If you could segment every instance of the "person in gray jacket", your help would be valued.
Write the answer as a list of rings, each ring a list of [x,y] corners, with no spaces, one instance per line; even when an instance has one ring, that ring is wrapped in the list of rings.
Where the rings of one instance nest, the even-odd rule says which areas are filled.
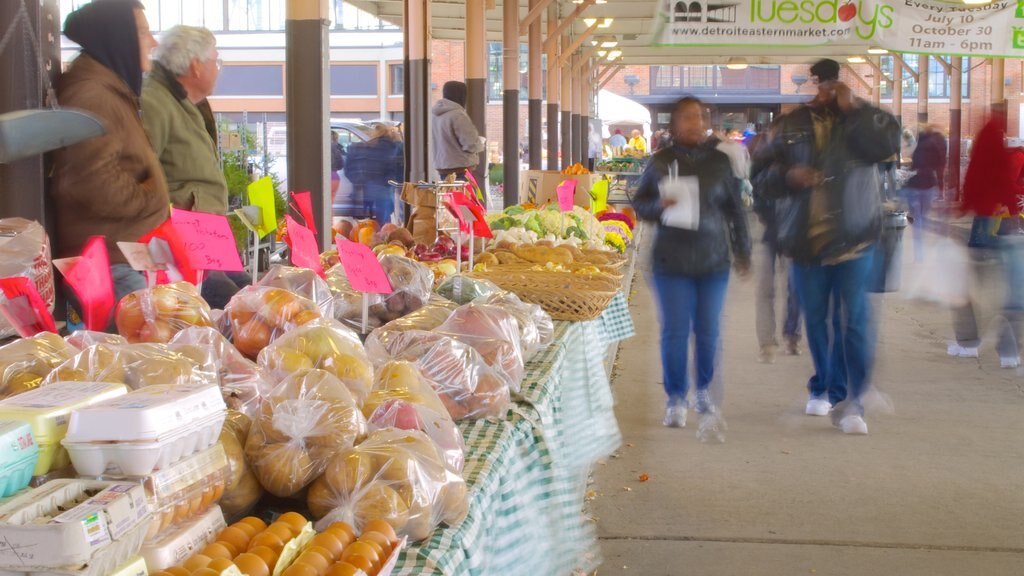
[[[473,169],[479,162],[479,154],[485,149],[483,140],[464,108],[467,95],[467,87],[465,83],[457,81],[449,81],[444,84],[442,90],[442,99],[437,101],[432,108],[433,119],[432,124],[433,156],[435,167],[443,180],[453,173],[459,178],[467,169]]]

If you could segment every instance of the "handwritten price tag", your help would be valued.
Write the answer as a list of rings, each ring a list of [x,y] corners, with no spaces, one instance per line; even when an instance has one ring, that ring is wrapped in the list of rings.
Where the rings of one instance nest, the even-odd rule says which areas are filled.
[[[256,226],[258,235],[262,238],[277,228],[277,218],[275,204],[274,200],[276,192],[274,188],[272,180],[267,176],[260,179],[248,186],[248,193],[250,204],[259,207],[262,213],[262,219]]]
[[[20,276],[0,279],[0,312],[22,337],[29,337],[44,331],[57,332],[56,326],[53,316],[40,295],[36,286],[26,277]]]
[[[114,292],[108,254],[103,236],[94,236],[88,240],[80,257],[65,259],[61,261],[55,260],[54,265],[60,270],[78,298],[83,309],[84,323],[87,330],[106,331],[114,305]]]
[[[156,272],[156,284],[163,284],[180,281],[185,281],[198,286],[202,278],[202,271],[193,267],[185,242],[180,235],[173,221],[169,218],[141,238],[139,242],[147,245],[153,260],[157,265],[162,265],[164,270]]]
[[[572,212],[574,205],[574,196],[578,182],[572,178],[563,182],[557,186],[556,190],[559,207],[562,212]]]
[[[293,265],[312,270],[320,276],[326,277],[320,261],[320,251],[315,237],[312,231],[293,220],[289,214],[285,216],[287,236],[286,241],[290,249],[290,257]]]
[[[311,202],[310,192],[306,191],[300,192],[292,192],[292,208],[296,210],[302,217],[307,227],[316,235],[317,233]]]
[[[178,234],[184,244],[191,268],[200,270],[240,271],[244,269],[237,248],[236,242],[226,216],[172,209],[171,219]]]
[[[368,293],[389,294],[394,290],[381,264],[370,248],[362,244],[337,237],[337,244],[340,260],[350,284],[355,290]]]

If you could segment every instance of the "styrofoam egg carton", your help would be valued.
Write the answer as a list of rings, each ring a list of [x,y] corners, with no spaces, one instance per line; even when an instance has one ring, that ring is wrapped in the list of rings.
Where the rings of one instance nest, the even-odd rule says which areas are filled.
[[[221,510],[219,506],[214,505],[208,511],[189,523],[184,524],[157,540],[144,543],[140,552],[150,572],[155,572],[173,566],[182,564],[186,559],[199,552],[209,544],[215,541],[217,535],[227,526]]]
[[[22,421],[0,421],[0,498],[7,498],[24,488],[29,484],[39,456],[39,446],[35,443],[32,433],[31,423]]]
[[[144,561],[137,557],[145,532],[145,524],[139,524],[120,539],[98,550],[90,560],[88,564],[82,567],[76,566],[53,568],[25,569],[18,571],[6,571],[0,570],[0,576],[145,576],[147,573]]]
[[[105,567],[99,574],[110,573],[139,551],[150,516],[144,488],[140,484],[83,480],[55,480],[43,486],[26,492],[0,506],[0,569],[21,573],[43,571],[50,569],[77,570],[86,565],[93,571],[101,562]],[[106,549],[101,558],[99,552]]]
[[[100,476],[105,473],[144,476],[170,465],[185,457],[210,447],[218,440],[225,416],[226,408],[218,386],[191,387],[154,385],[133,391],[125,395],[72,412],[67,435],[61,443],[68,451],[75,468],[81,476]]]

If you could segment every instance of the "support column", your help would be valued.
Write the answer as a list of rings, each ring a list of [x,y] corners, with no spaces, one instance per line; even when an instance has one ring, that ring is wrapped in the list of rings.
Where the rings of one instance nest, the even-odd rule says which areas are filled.
[[[920,55],[918,69],[918,93],[917,116],[918,130],[928,123],[928,113],[929,69],[929,57],[926,55]]]
[[[518,203],[519,195],[519,86],[520,82],[519,61],[520,57],[519,34],[519,0],[503,0],[503,79],[504,91],[503,108],[504,206],[510,206]]]
[[[880,62],[880,56],[869,56],[871,65],[873,69],[874,78],[874,82],[872,82],[872,89],[871,93],[872,97],[872,103],[876,108],[880,106],[881,92],[883,77],[881,73]]]
[[[560,69],[561,85],[561,101],[562,105],[561,122],[561,165],[563,169],[572,164],[572,112],[575,106],[572,96],[573,79],[570,66],[566,65]],[[569,47],[570,39],[564,34],[561,38],[561,46],[562,54]]]
[[[428,181],[432,178],[433,172],[429,145],[430,123],[429,111],[430,107],[430,19],[429,0],[404,0],[405,4],[403,29],[405,57],[405,82],[404,107],[406,118],[405,136],[406,140],[406,181]]]
[[[991,110],[993,115],[1001,114],[1005,125],[1007,113],[1005,97],[1005,60],[1001,58],[991,58],[991,92],[992,96],[991,105]]]
[[[332,218],[332,200],[330,196],[329,115],[329,35],[328,24],[330,0],[288,0],[286,14],[286,108],[289,186],[291,190],[310,190],[314,221],[323,249],[333,242],[331,235],[322,232],[330,229]]]
[[[528,33],[528,138],[529,169],[539,171],[542,167],[542,108],[543,86],[542,57],[543,46],[541,28],[541,20],[538,16],[529,26]],[[540,0],[528,0],[531,11],[538,6]]]
[[[579,72],[581,80],[580,101],[580,128],[579,139],[581,163],[589,168],[589,132],[591,81],[590,72],[590,66],[589,61],[582,61],[581,67]]]
[[[487,49],[486,38],[485,0],[467,0],[466,5],[466,33],[465,54],[467,85],[467,112],[480,135],[487,136],[486,125]],[[483,183],[488,163],[487,149],[481,152],[479,162],[472,172],[478,183]]]
[[[29,36],[22,31],[15,34],[0,58],[0,78],[5,78],[4,89],[0,91],[0,113],[29,108],[39,108],[46,104],[40,81],[42,74],[48,74],[54,83],[61,69],[59,48],[61,20],[59,2],[55,0],[26,3],[29,18],[36,33],[37,49],[44,59],[44,71],[25,64],[34,61],[35,57],[31,47],[27,45]],[[48,181],[45,177],[48,164],[43,156],[36,156],[5,164],[0,164],[0,218],[21,217],[42,222],[53,240],[53,220],[48,213],[50,209],[45,200],[48,196],[45,191]],[[0,35],[9,28],[20,8],[20,2],[0,2]]]
[[[898,57],[893,57],[893,70],[892,105],[893,113],[902,127],[903,124],[902,114],[903,110],[903,66],[902,59]]]
[[[949,175],[944,188],[952,191],[952,200],[960,201],[960,166],[962,119],[962,72],[963,58],[959,56],[952,56],[950,63],[950,99],[949,122],[948,159],[947,165]]]
[[[559,170],[558,158],[559,144],[559,99],[561,88],[559,58],[559,42],[554,42],[548,43],[547,58],[548,67],[547,74],[547,153],[548,159],[546,169],[551,170]],[[558,25],[558,10],[556,4],[550,4],[547,13],[547,29],[548,39],[554,33]]]
[[[573,103],[571,131],[571,163],[581,163],[582,159],[581,150],[579,149],[581,120],[582,109],[581,108],[581,99],[580,95],[582,90],[581,77],[578,72],[579,55],[574,54],[570,57],[568,70],[572,77],[572,93],[571,97]]]

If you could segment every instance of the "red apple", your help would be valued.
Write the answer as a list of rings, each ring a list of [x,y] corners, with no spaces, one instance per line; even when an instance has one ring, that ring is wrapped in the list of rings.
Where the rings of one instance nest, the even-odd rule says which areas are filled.
[[[838,15],[839,19],[843,22],[847,22],[851,20],[856,16],[857,10],[856,5],[851,2],[847,2],[847,3],[840,7],[838,11]]]

